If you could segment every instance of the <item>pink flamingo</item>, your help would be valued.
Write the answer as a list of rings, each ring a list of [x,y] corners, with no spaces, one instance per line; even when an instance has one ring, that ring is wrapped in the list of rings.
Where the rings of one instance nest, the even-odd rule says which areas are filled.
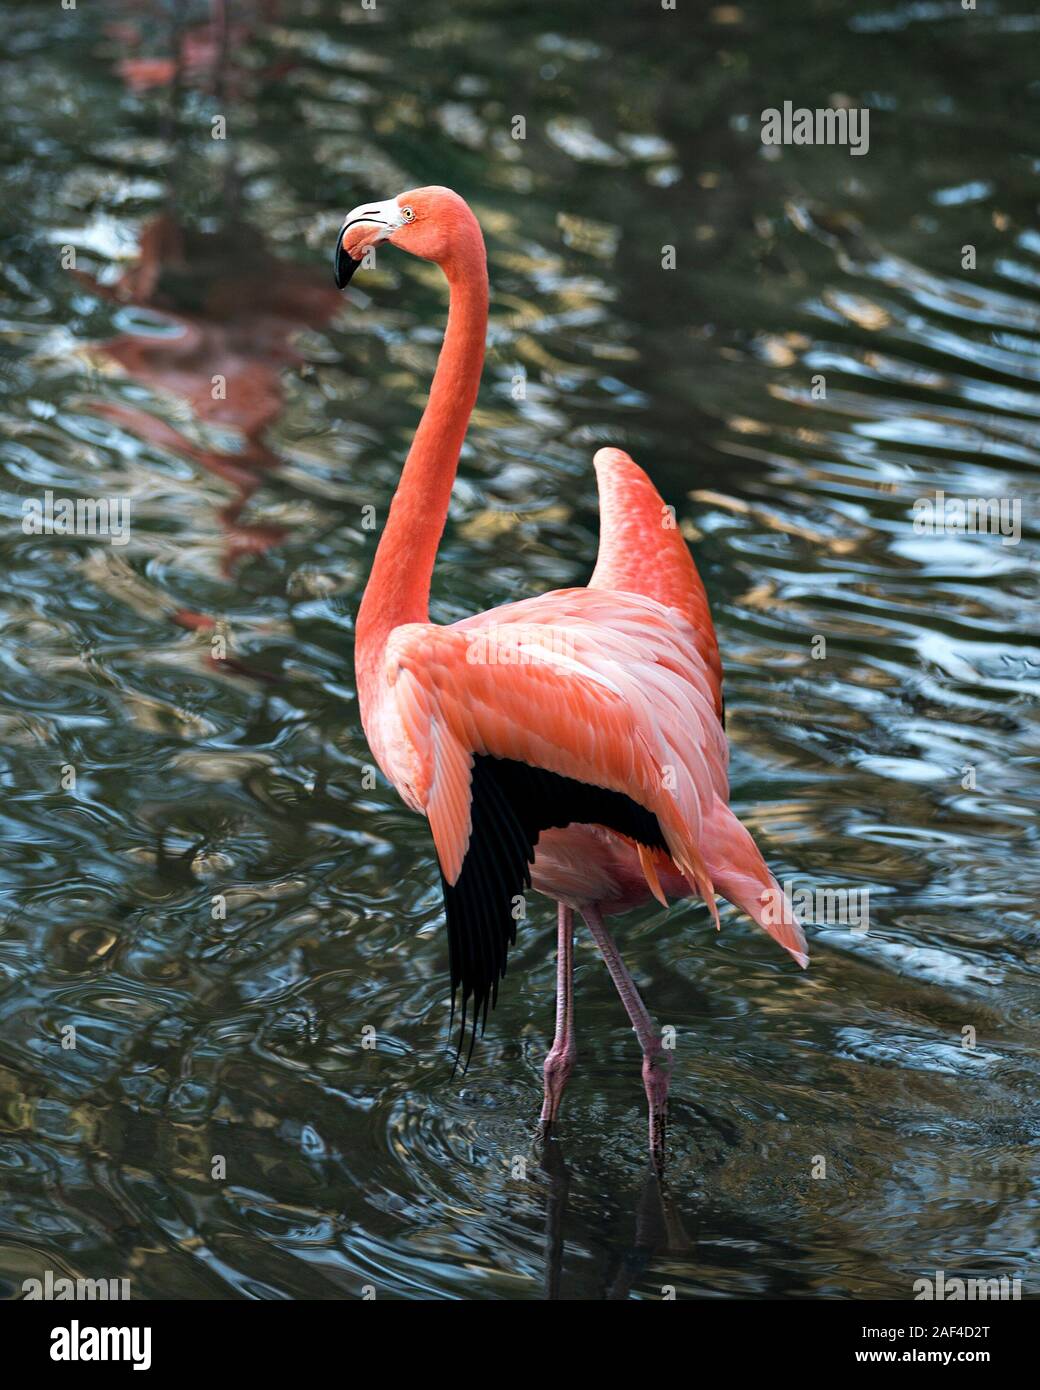
[[[488,278],[481,226],[463,198],[445,187],[426,187],[353,209],[336,241],[335,281],[344,288],[367,249],[385,240],[441,267],[451,288],[447,326],[428,400],[396,489],[356,621],[356,679],[363,727],[378,763],[408,806],[428,817],[440,865],[447,920],[453,1012],[461,994],[460,1052],[470,1011],[472,1043],[495,1001],[528,886],[558,903],[556,1031],[544,1068],[543,1133],[553,1126],[574,1061],[573,913],[580,912],[601,952],[642,1049],[653,1163],[662,1165],[668,1073],[660,1037],[603,920],[649,900],[701,896],[718,924],[716,890],[765,928],[804,967],[808,961],[804,936],[747,830],[730,811],[719,654],[706,594],[686,544],[650,479],[623,451],[606,447],[595,454],[601,513],[600,553],[589,586],[553,591],[440,627],[428,620],[429,588],[459,456],[481,379],[488,314]]]

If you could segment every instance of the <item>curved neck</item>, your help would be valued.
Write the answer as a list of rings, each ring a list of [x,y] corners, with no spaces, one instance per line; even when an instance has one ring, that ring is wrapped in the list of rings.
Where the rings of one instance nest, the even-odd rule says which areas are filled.
[[[363,678],[378,665],[389,633],[400,624],[428,621],[428,600],[435,557],[445,522],[460,451],[478,392],[484,357],[488,312],[488,281],[483,237],[474,218],[474,237],[466,240],[458,255],[442,266],[450,286],[450,306],[444,338],[428,400],[390,508],[358,614],[356,630],[356,661],[361,699]]]

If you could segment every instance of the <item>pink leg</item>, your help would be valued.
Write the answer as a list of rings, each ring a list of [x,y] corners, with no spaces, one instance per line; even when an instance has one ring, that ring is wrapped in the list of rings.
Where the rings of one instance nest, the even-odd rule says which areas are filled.
[[[669,1084],[668,1071],[664,1064],[664,1050],[651,1018],[639,995],[633,980],[604,924],[602,916],[595,907],[587,907],[582,914],[603,956],[609,972],[636,1033],[643,1055],[642,1075],[649,1106],[649,1138],[652,1163],[659,1173],[663,1170],[667,1100]]]
[[[565,1086],[572,1070],[576,1053],[573,1000],[573,910],[558,903],[557,991],[556,998],[556,1029],[553,1043],[544,1063],[544,1099],[541,1117],[542,1132],[547,1133],[556,1120]]]

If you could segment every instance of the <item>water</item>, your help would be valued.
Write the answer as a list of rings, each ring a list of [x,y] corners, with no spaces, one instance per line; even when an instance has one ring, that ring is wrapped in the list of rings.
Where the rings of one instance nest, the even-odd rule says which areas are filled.
[[[1036,499],[1040,442],[1040,238],[1036,235],[1037,17],[1012,4],[745,4],[673,13],[619,3],[299,5],[232,6],[226,32],[206,7],[5,5],[3,74],[3,648],[4,854],[0,871],[0,1282],[10,1296],[44,1273],[130,1278],[134,1297],[455,1297],[865,1296],[906,1297],[920,1274],[1024,1276],[1036,1257],[1038,1116]],[[659,1021],[677,1031],[666,1193],[646,1181],[639,1057],[605,972],[584,937],[577,951],[579,1062],[547,1163],[532,1140],[553,1005],[553,909],[534,900],[500,1004],[467,1077],[449,1078],[445,944],[428,832],[385,785],[363,785],[367,755],[352,696],[352,620],[375,543],[362,508],[385,511],[434,361],[446,300],[435,272],[391,251],[341,299],[330,288],[332,242],[344,208],[436,180],[469,197],[487,232],[493,294],[489,360],[434,585],[438,621],[588,577],[596,552],[595,447],[620,442],[650,471],[696,546],[724,651],[735,803],[781,880],[869,895],[869,932],[836,921],[810,927],[813,963],[805,975],[730,908],[716,937],[703,905],[635,914],[619,928],[625,954]],[[787,100],[815,108],[842,99],[871,107],[870,152],[760,146],[759,112]],[[130,543],[22,534],[22,500],[54,495],[133,498]],[[934,494],[1019,500],[1023,538],[915,534],[913,503]]]

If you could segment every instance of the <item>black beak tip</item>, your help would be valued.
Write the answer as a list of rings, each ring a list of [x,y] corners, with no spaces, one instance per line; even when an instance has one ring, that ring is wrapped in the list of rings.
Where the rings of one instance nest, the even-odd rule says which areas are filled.
[[[334,275],[337,288],[341,290],[347,286],[360,263],[351,256],[343,246],[343,236],[346,226],[344,226],[339,233],[334,260]]]

